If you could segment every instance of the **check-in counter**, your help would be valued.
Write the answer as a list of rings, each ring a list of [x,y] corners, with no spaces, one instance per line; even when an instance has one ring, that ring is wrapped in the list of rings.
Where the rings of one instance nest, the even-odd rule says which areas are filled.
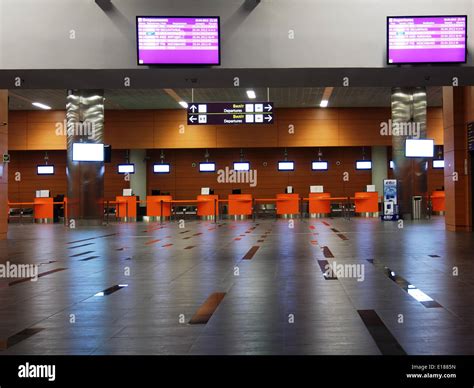
[[[35,223],[53,223],[54,219],[54,211],[53,198],[34,198],[34,219]]]
[[[171,206],[172,196],[163,195],[161,196],[147,196],[146,202],[147,206],[147,214],[145,218],[144,216],[144,221],[148,221],[151,222],[163,220],[170,219],[171,215]]]
[[[300,213],[299,204],[299,194],[276,194],[276,205],[277,215],[286,218],[292,218]]]
[[[197,216],[203,219],[213,219],[218,216],[218,195],[197,195]]]
[[[379,213],[378,202],[378,192],[356,192],[353,198],[355,205],[355,213],[360,216],[367,217],[378,217]]]
[[[432,210],[434,214],[443,215],[445,214],[445,192],[443,191],[433,191],[431,196],[432,206]]]
[[[135,222],[137,219],[137,196],[116,196],[116,216],[119,221],[126,222]]]
[[[325,217],[330,215],[331,209],[330,193],[309,193],[309,214],[311,218],[316,218]]]
[[[229,217],[236,219],[243,219],[248,217],[252,215],[252,194],[232,194],[228,196],[228,211]]]

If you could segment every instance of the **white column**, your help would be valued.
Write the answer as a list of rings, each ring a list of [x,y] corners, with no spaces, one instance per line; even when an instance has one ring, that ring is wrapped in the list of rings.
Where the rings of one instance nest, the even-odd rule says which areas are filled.
[[[135,174],[130,174],[130,186],[134,195],[138,195],[142,201],[146,200],[147,190],[147,173],[146,168],[147,164],[145,160],[146,154],[146,150],[138,149],[132,149],[129,153],[130,164],[132,162],[135,166]],[[140,203],[140,206],[145,206],[145,203]]]
[[[374,146],[371,148],[372,166],[372,184],[375,185],[376,190],[378,193],[379,197],[383,195],[383,180],[388,178],[388,173],[387,146]]]

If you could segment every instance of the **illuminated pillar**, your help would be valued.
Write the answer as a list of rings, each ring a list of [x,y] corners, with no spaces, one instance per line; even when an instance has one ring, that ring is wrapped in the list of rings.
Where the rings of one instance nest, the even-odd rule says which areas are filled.
[[[67,123],[67,194],[68,203],[67,210],[67,217],[70,225],[99,225],[103,223],[104,195],[104,161],[73,161],[73,143],[104,143],[104,103],[103,90],[68,90],[66,117]]]

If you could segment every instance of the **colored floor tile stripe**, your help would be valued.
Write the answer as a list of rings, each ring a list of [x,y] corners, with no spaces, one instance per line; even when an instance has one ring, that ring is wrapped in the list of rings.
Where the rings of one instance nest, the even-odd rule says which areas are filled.
[[[329,262],[326,260],[318,260],[318,263],[325,279],[326,280],[336,280],[339,279],[335,276],[328,274],[328,270]]]
[[[163,240],[159,239],[155,239],[157,240],[151,240],[145,243],[145,245],[149,245],[157,243]]]
[[[326,259],[327,258],[334,258],[334,256],[330,249],[326,246],[324,246],[323,249],[323,253]]]
[[[6,339],[0,340],[0,350],[4,350],[9,348],[15,345],[20,342],[25,340],[43,330],[45,330],[42,328],[27,328],[11,336]]]
[[[375,310],[358,310],[359,315],[364,323],[375,342],[377,346],[383,355],[406,355],[406,353],[396,339],[385,325],[378,315]]]
[[[345,234],[339,233],[336,235],[343,240],[345,241],[348,240],[347,236],[343,235]]]
[[[107,296],[125,287],[124,285],[115,285],[113,286],[108,288],[102,291],[94,295],[96,296]]]
[[[169,247],[174,245],[172,244],[166,244],[161,247]]]
[[[377,269],[381,270],[384,274],[386,276],[395,283],[412,297],[423,305],[427,308],[439,308],[443,306],[433,299],[426,294],[421,290],[409,282],[404,278],[394,272],[393,270],[379,262],[372,259],[367,259],[367,261],[374,265]]]
[[[66,268],[59,268],[57,269],[56,269],[48,271],[38,274],[38,278],[57,272],[58,272],[68,269]],[[31,277],[26,278],[18,279],[8,283],[9,286],[11,286],[25,282],[31,281]]]
[[[98,258],[101,256],[92,256],[79,260],[82,261],[87,261]]]
[[[74,249],[87,246],[93,245],[95,243],[86,243],[88,244],[83,244],[81,245],[68,247],[68,249]]]
[[[183,249],[191,249],[195,247],[196,246],[188,246]]]
[[[219,305],[222,301],[226,294],[227,293],[212,293],[207,299],[201,306],[194,315],[189,322],[189,324],[206,324],[210,319]]]
[[[95,252],[93,251],[85,251],[87,252],[82,252],[77,254],[71,255],[70,258],[78,257],[81,256],[89,254]]]
[[[245,255],[243,258],[243,260],[251,260],[259,248],[259,246],[253,246],[253,247],[249,249],[249,250]]]
[[[324,221],[321,221],[324,225],[329,226],[330,226],[330,224]]]
[[[117,235],[117,233],[113,233],[111,234],[110,234],[94,237],[69,242],[66,244],[73,244],[96,239],[101,238],[109,237]]]

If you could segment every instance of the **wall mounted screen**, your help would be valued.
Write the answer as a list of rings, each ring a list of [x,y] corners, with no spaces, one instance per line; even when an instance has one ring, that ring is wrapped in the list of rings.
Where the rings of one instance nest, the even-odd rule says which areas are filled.
[[[139,65],[220,65],[220,17],[183,17],[137,16],[136,26],[137,32],[137,52]]]
[[[387,64],[434,63],[465,63],[467,52],[466,48],[467,28],[467,16],[399,16],[387,18]]]
[[[312,161],[312,170],[315,171],[324,170],[328,170],[328,162],[326,161]]]
[[[135,165],[133,164],[119,164],[118,167],[118,173],[121,174],[134,174],[135,172]]]
[[[37,174],[40,175],[54,175],[55,171],[54,166],[52,165],[38,165],[37,168]]]
[[[278,164],[278,171],[294,171],[295,167],[295,163],[292,161],[279,161]]]
[[[389,167],[390,165],[390,169],[394,169],[394,161],[392,160],[390,160]]]
[[[104,162],[104,144],[88,143],[73,143],[72,149],[73,157],[73,161],[96,162]]]
[[[434,157],[434,139],[407,139],[405,143],[405,157]]]
[[[216,168],[216,164],[213,162],[204,162],[199,164],[199,171],[202,172],[215,172]]]
[[[433,160],[433,161],[432,165],[434,169],[444,169],[445,164],[444,160]]]
[[[249,171],[250,169],[250,163],[248,162],[234,162],[233,165],[233,170],[236,171]]]
[[[164,163],[160,164],[154,164],[153,167],[153,172],[157,174],[165,174],[170,173],[170,164]]]
[[[372,162],[370,161],[364,160],[360,160],[362,161],[356,161],[356,170],[371,170],[372,168]]]

